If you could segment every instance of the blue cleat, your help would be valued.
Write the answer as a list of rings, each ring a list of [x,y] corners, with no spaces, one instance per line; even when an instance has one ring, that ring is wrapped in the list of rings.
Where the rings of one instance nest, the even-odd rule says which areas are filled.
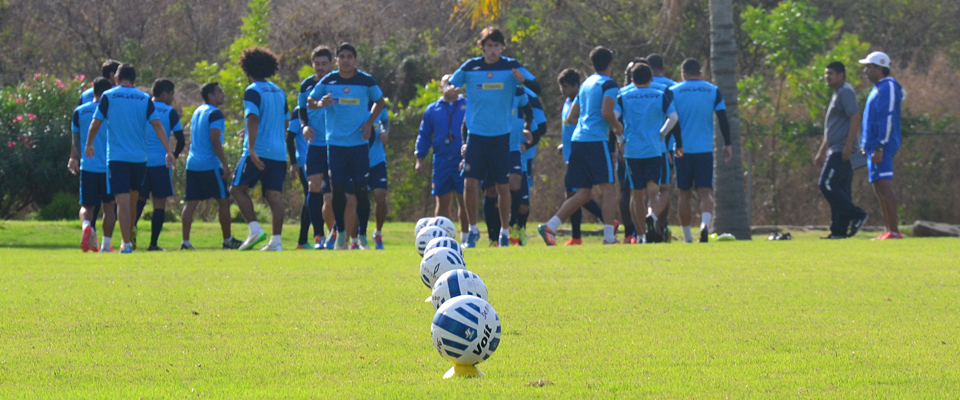
[[[477,242],[480,238],[482,236],[478,233],[469,232],[471,233],[468,233],[467,241],[461,245],[464,248],[476,248],[477,244]]]

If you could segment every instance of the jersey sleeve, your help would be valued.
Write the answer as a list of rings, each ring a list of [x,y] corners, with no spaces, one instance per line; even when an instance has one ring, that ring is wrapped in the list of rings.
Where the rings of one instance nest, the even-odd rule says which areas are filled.
[[[95,112],[94,118],[98,120],[102,121],[106,120],[108,114],[109,106],[109,98],[106,96],[102,96],[98,104],[96,114]]]
[[[316,100],[320,100],[326,93],[326,85],[323,84],[323,80],[315,85],[313,89],[310,93],[308,97],[312,97]]]
[[[383,98],[383,93],[379,85],[375,84],[368,88],[368,97],[370,101],[374,102],[378,101]]]
[[[221,133],[225,131],[225,123],[224,116],[220,110],[215,110],[209,114],[208,121],[208,125],[209,129],[220,129]]]
[[[148,100],[146,113],[148,122],[156,120],[159,121],[159,117],[155,111],[156,111],[154,103],[152,100]]]
[[[255,115],[259,116],[260,112],[261,98],[260,93],[252,88],[245,90],[243,102],[244,106],[244,117],[251,115]]]
[[[616,100],[618,96],[619,92],[619,87],[616,82],[611,79],[604,82],[601,87],[604,97],[609,97],[612,99]]]
[[[860,112],[856,95],[853,91],[846,88],[842,88],[837,94],[838,98],[838,103],[841,107],[845,115],[849,117]]]
[[[433,142],[434,131],[432,121],[430,114],[431,106],[427,106],[424,110],[415,145],[415,156],[418,158],[425,158]]]
[[[72,121],[71,128],[72,132],[76,133],[80,133],[79,116],[79,111],[75,110],[72,117]]]
[[[714,108],[714,111],[718,111],[725,110],[726,108],[722,95],[719,89],[716,89],[716,96]]]
[[[180,116],[176,110],[171,110],[169,114],[171,130],[173,132],[182,131],[183,129],[182,125],[180,121]]]
[[[536,77],[532,74],[524,67],[520,64],[516,69],[521,72],[521,73],[525,80],[534,81],[536,80]]]
[[[672,92],[667,89],[662,96],[663,100],[663,111],[665,115],[669,115],[676,112],[672,96]]]
[[[298,107],[302,110],[307,110],[307,102],[311,92],[307,92],[308,86],[305,81],[301,85],[298,95],[297,103]],[[307,78],[310,79],[312,78]]]
[[[453,74],[449,80],[450,84],[459,88],[463,88],[466,83],[466,73],[463,69],[462,65],[461,68],[457,69]]]

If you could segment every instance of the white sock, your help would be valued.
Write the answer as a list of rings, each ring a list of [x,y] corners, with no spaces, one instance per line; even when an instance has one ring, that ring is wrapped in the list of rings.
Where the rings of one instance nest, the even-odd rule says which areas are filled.
[[[685,242],[690,243],[694,242],[693,241],[693,236],[691,230],[691,226],[682,226],[684,237]]]
[[[616,241],[616,239],[614,233],[614,226],[612,225],[604,225],[604,240],[608,243],[612,243]]]
[[[191,244],[190,240],[183,240],[182,243],[183,246],[191,246]]]
[[[84,229],[88,226],[91,225],[90,221],[85,220],[83,221],[82,222],[82,229]]]
[[[121,248],[132,248],[132,242],[122,242]]]
[[[280,245],[281,243],[281,235],[272,235],[269,241],[269,245]]]
[[[382,236],[382,232],[378,229],[376,230],[375,230],[373,234],[375,238],[377,236]]]
[[[351,239],[351,244],[353,244],[351,245],[358,244],[358,237],[357,239],[356,237]]]
[[[653,221],[656,222],[658,221],[657,215],[654,213],[652,208],[648,208],[648,215],[652,217]]]
[[[713,215],[709,212],[703,212],[702,215],[702,220],[701,229],[709,229],[712,216]]]
[[[111,237],[108,237],[104,236],[101,241],[101,248],[106,249],[107,249],[110,247],[111,243]]]
[[[479,230],[478,226],[474,224],[475,225],[470,225],[469,230],[470,233],[475,234],[479,234]]]
[[[223,244],[226,245],[230,245],[233,239],[232,235],[231,237],[223,239]],[[188,244],[190,244],[189,239],[188,241],[184,241]]]
[[[461,238],[461,242],[465,242],[467,241],[469,236],[469,232],[461,232],[460,236]]]
[[[258,222],[259,221],[253,221],[248,224],[250,234],[261,232],[263,230]]]
[[[502,236],[504,235],[509,236],[510,232],[510,229],[508,228],[501,228],[500,231],[500,235]]]
[[[546,224],[546,227],[550,229],[551,231],[556,232],[556,231],[561,223],[561,221],[557,216],[553,216]]]

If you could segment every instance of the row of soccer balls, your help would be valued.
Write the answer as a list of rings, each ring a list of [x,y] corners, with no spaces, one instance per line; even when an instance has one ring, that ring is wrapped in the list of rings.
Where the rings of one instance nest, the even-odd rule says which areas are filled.
[[[475,365],[489,358],[499,346],[501,337],[501,326],[498,316],[488,301],[488,291],[482,279],[476,274],[466,269],[462,246],[455,240],[456,228],[452,221],[444,217],[423,218],[416,224],[415,233],[417,251],[423,258],[420,264],[420,279],[432,292],[431,301],[436,311],[431,326],[431,337],[434,347],[444,359],[456,365]]]

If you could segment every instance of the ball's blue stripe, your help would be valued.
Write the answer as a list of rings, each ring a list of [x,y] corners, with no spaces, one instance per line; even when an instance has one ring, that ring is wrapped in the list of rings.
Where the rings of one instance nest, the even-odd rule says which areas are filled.
[[[477,330],[441,313],[437,313],[433,320],[433,325],[469,342],[477,337]]]
[[[461,307],[457,307],[454,311],[455,311],[461,315],[468,319],[475,324],[479,324],[479,318],[473,314],[466,310]]]
[[[442,341],[442,345],[454,348],[458,350],[465,351],[468,347],[468,345],[455,341],[449,339],[443,338]]]
[[[453,273],[449,280],[447,281],[450,295],[451,298],[461,295],[461,291],[459,281],[459,274]]]

